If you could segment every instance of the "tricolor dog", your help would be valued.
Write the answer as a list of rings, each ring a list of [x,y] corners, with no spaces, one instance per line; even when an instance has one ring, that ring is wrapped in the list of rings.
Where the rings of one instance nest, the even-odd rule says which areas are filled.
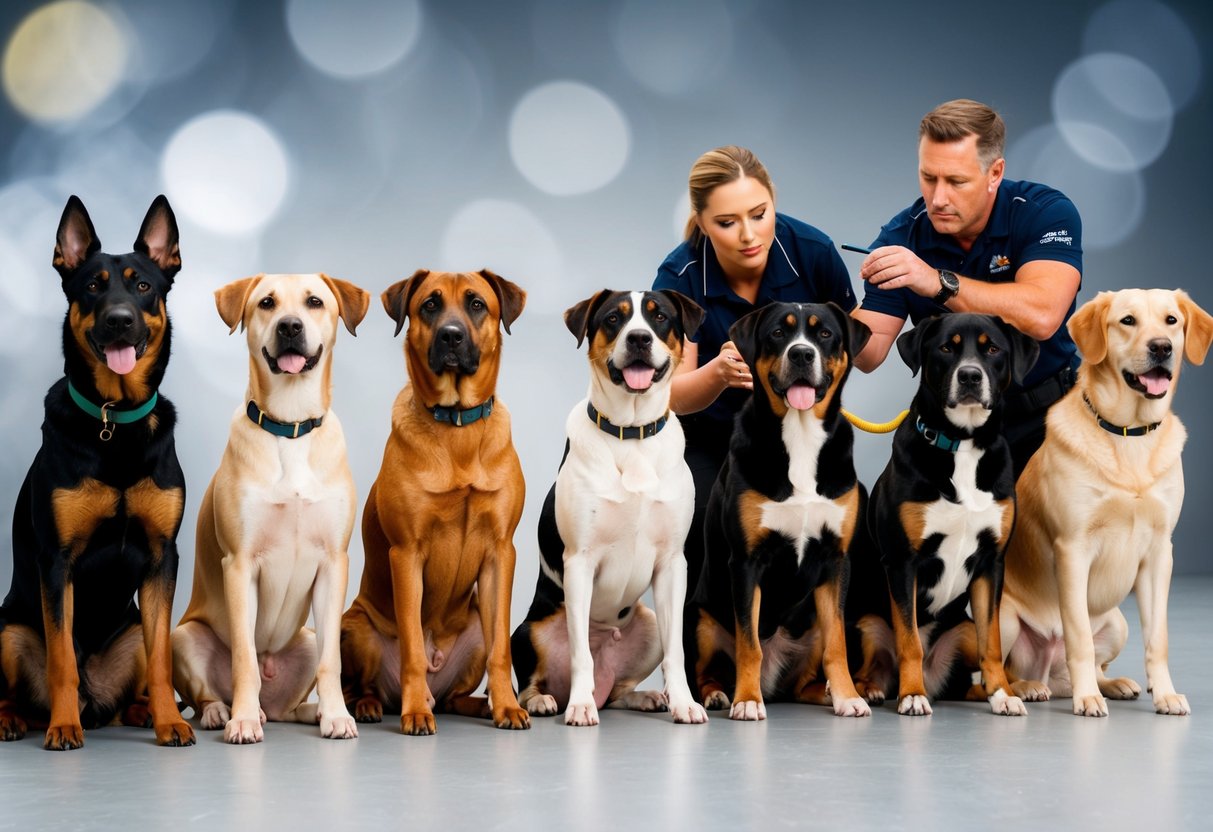
[[[181,264],[176,223],[168,201],[161,195],[151,204],[130,254],[105,254],[83,203],[72,195],[59,224],[53,261],[69,305],[63,324],[64,376],[47,392],[41,444],[19,493],[13,520],[13,580],[0,614],[0,739],[21,739],[30,723],[45,727],[44,747],[55,750],[80,748],[84,729],[106,725],[119,715],[126,724],[143,725],[149,716],[159,745],[193,745],[194,734],[177,709],[171,683],[170,619],[178,562],[176,542],[185,500],[185,481],[174,448],[174,406],[157,393],[170,357],[170,325],[164,302]]]
[[[880,612],[860,619],[864,662],[854,678],[868,701],[880,702],[896,688],[901,715],[931,714],[930,700],[946,692],[987,699],[994,714],[1026,715],[1022,701],[1011,692],[1003,669],[998,615],[1003,573],[1003,558],[1016,515],[1015,484],[1009,447],[1002,435],[1002,397],[1013,379],[1020,382],[1038,357],[1039,344],[997,317],[957,313],[930,318],[897,338],[898,352],[920,382],[907,416],[893,437],[891,459],[872,490],[869,528],[878,547],[883,570],[874,562],[855,567],[856,597],[865,594],[861,584],[870,582],[887,591],[867,594],[880,600]],[[970,671],[980,669],[983,685],[970,691]],[[898,666],[898,682],[893,685],[892,668]]]
[[[1158,714],[1190,714],[1188,699],[1175,691],[1168,665],[1167,605],[1172,565],[1172,536],[1185,494],[1181,455],[1187,432],[1171,408],[1184,356],[1194,364],[1202,364],[1213,340],[1213,318],[1180,290],[1134,289],[1101,293],[1078,310],[1067,324],[1083,358],[1076,386],[1048,411],[1045,443],[1030,460],[1019,480],[1020,518],[1007,553],[1002,628],[1008,671],[1021,680],[1015,687],[1028,700],[1072,695],[1075,715],[1107,716],[1107,699],[1133,699],[1140,695],[1140,686],[1130,678],[1108,678],[1105,672],[1126,643],[1128,626],[1118,607],[1132,590],[1138,604],[1145,647],[1147,686]]]
[[[852,459],[853,433],[841,412],[841,392],[851,367],[851,357],[867,343],[871,331],[834,304],[772,303],[737,320],[729,334],[755,379],[752,395],[738,414],[729,452],[710,497],[705,521],[705,562],[696,592],[686,611],[687,654],[701,699],[709,709],[730,708],[733,720],[765,720],[765,700],[778,697],[831,705],[839,716],[868,716],[871,708],[857,692],[849,674],[843,618],[849,550],[862,522],[867,494],[857,478]]]
[[[683,456],[685,441],[677,416],[670,412],[670,384],[680,359],[684,338],[693,336],[704,316],[700,307],[673,291],[623,292],[604,290],[566,310],[564,321],[579,343],[589,340],[590,385],[588,395],[574,406],[566,421],[567,447],[554,487],[546,499],[540,519],[541,568],[531,609],[513,636],[515,669],[521,689],[520,702],[534,715],[551,715],[563,709],[566,725],[597,725],[601,707],[670,711],[676,723],[703,723],[707,713],[694,701],[685,675],[681,629],[687,570],[683,547],[693,512],[693,481]],[[634,689],[661,663],[665,682],[665,692]],[[656,613],[641,603],[641,595],[652,586]]]
[[[332,358],[339,318],[352,334],[369,306],[369,294],[350,283],[320,274],[257,275],[230,283],[215,293],[219,314],[232,332],[240,325],[247,331],[249,378],[247,393],[232,417],[227,447],[199,508],[193,588],[189,605],[173,635],[174,679],[184,701],[195,709],[205,729],[223,728],[225,741],[236,744],[261,742],[265,720],[319,723],[322,737],[356,738],[356,726],[345,706],[340,685],[339,623],[347,586],[348,548],[357,503],[341,425],[331,407]],[[305,701],[315,686],[319,704]],[[304,625],[311,612],[316,631]]]
[[[454,273],[420,270],[385,290],[381,300],[400,331],[408,321],[404,350],[409,382],[395,399],[381,470],[367,497],[362,527],[366,561],[359,594],[342,619],[342,669],[344,693],[360,722],[380,722],[384,709],[400,711],[402,733],[425,736],[436,732],[434,708],[472,716],[491,717],[497,728],[529,729],[529,715],[519,706],[510,677],[509,613],[516,554],[513,537],[522,512],[525,488],[520,462],[512,444],[510,414],[495,394],[503,336],[522,312],[527,295],[520,287],[492,272]],[[475,695],[488,670],[488,699]]]

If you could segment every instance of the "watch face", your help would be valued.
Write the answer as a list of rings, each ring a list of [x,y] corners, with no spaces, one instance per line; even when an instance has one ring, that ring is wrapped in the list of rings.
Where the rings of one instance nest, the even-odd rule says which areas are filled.
[[[939,270],[939,276],[942,287],[947,290],[954,293],[959,290],[959,280],[956,274],[948,270]]]

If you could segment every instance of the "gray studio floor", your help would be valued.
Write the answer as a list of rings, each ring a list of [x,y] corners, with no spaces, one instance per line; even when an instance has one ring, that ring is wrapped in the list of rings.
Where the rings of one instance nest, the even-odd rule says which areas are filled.
[[[1111,703],[1111,718],[1095,720],[1070,716],[1068,699],[1031,705],[1028,719],[995,718],[980,704],[941,703],[930,718],[899,717],[889,704],[864,720],[835,718],[823,708],[773,705],[764,724],[737,724],[715,714],[708,726],[674,726],[666,716],[607,711],[598,729],[569,729],[554,719],[538,720],[531,732],[498,732],[486,722],[440,714],[437,737],[400,737],[396,720],[362,728],[358,741],[325,741],[309,726],[270,724],[261,746],[226,747],[217,733],[204,733],[193,749],[157,749],[147,731],[115,727],[90,732],[82,751],[44,752],[35,737],[0,747],[0,829],[120,829],[499,829],[582,830],[785,829],[976,830],[989,828],[1139,830],[1213,829],[1213,604],[1213,577],[1177,578],[1171,598],[1172,675],[1193,706],[1193,717],[1157,717],[1147,700]],[[1113,667],[1141,681],[1145,677],[1135,609],[1126,609],[1133,630],[1127,650]]]

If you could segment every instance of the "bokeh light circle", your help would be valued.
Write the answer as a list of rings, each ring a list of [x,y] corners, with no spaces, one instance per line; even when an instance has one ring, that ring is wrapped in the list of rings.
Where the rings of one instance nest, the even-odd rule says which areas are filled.
[[[1092,15],[1084,31],[1082,41],[1084,54],[1107,52],[1120,53],[1139,59],[1153,70],[1165,85],[1174,108],[1180,109],[1189,104],[1199,90],[1202,68],[1200,48],[1195,34],[1177,13],[1164,4],[1150,0],[1116,0],[1102,7]]]
[[[302,56],[321,72],[343,79],[356,79],[377,74],[398,63],[416,45],[422,24],[421,6],[416,0],[396,0],[388,4],[377,0],[347,0],[339,4],[326,0],[289,0],[286,6],[286,24],[292,41]]]
[[[728,66],[731,55],[734,24],[725,6],[717,0],[671,0],[655,3],[644,0],[626,0],[618,12],[611,34],[618,57],[629,74],[643,87],[663,95],[676,96],[701,87],[710,79],[717,77]]]

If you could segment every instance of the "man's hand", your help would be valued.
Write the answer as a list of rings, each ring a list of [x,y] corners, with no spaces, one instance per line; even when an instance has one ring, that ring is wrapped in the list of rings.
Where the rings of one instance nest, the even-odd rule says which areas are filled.
[[[915,294],[932,299],[939,293],[941,287],[938,270],[928,265],[910,250],[902,246],[885,246],[873,250],[865,259],[860,268],[860,277],[865,281],[882,289],[910,288]]]

